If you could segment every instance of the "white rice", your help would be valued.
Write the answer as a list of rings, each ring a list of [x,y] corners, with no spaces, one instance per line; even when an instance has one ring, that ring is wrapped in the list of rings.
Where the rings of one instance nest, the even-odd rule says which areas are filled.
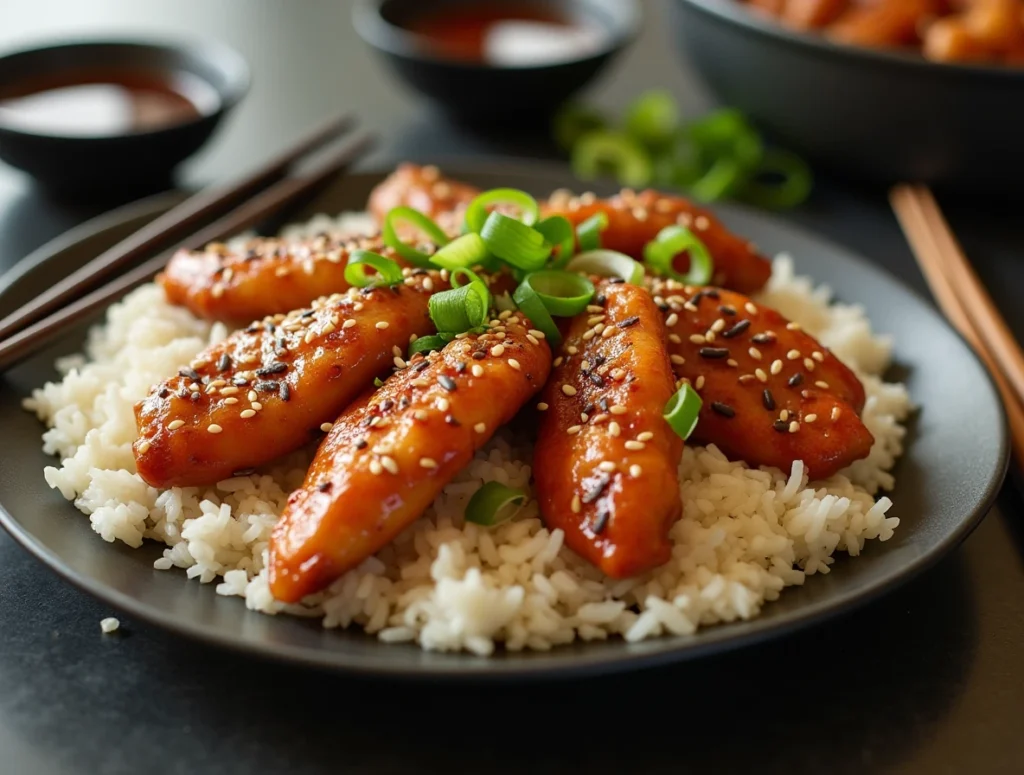
[[[807,576],[828,572],[839,551],[858,556],[868,541],[890,539],[900,519],[888,515],[892,501],[875,495],[894,486],[889,470],[902,451],[903,427],[910,405],[905,387],[879,378],[890,362],[891,342],[873,334],[861,308],[830,303],[831,290],[794,275],[789,257],[776,258],[771,283],[759,297],[815,335],[862,378],[868,395],[863,418],[876,440],[870,455],[827,481],[808,483],[800,461],[787,472],[730,462],[714,447],[686,447],[680,471],[685,516],[672,528],[673,554],[668,564],[640,578],[613,582],[563,546],[563,532],[546,530],[531,499],[512,521],[490,530],[463,521],[463,509],[476,488],[490,479],[530,490],[531,444],[503,430],[439,496],[430,510],[388,547],[301,605],[283,605],[270,597],[264,565],[268,538],[290,491],[301,484],[312,450],[300,451],[262,473],[226,480],[213,487],[155,490],[136,475],[131,447],[136,432],[132,407],[154,385],[229,332],[167,304],[156,285],[143,286],[107,311],[105,323],[91,330],[85,353],[57,363],[63,378],[36,391],[24,404],[46,423],[44,450],[62,460],[44,471],[45,480],[86,515],[101,538],[138,547],[148,538],[168,545],[154,565],[160,570],[184,569],[187,577],[215,584],[217,593],[242,597],[249,609],[270,614],[283,612],[320,618],[324,627],[360,627],[386,643],[413,642],[428,650],[465,650],[488,656],[499,642],[508,650],[547,650],[558,644],[620,636],[629,641],[696,631],[700,626],[754,617],[787,586],[803,584]],[[322,216],[285,234],[367,228],[365,214],[350,214],[337,220]]]

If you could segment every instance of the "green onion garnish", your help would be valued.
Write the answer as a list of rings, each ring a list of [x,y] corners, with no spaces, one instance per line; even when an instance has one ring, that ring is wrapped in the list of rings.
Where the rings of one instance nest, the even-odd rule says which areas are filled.
[[[812,179],[810,169],[804,161],[793,154],[778,149],[766,152],[759,167],[741,189],[740,198],[759,206],[774,209],[788,208],[800,203],[809,195],[812,185]]]
[[[662,229],[655,238],[644,247],[644,260],[657,274],[667,276],[689,285],[707,285],[712,279],[714,268],[714,261],[704,243],[687,228],[675,225],[671,225]],[[684,252],[689,254],[690,267],[686,275],[674,270],[675,258]]]
[[[435,222],[424,214],[412,208],[402,206],[391,209],[385,217],[382,229],[382,236],[385,244],[392,248],[406,261],[420,267],[427,267],[431,265],[429,255],[410,244],[403,242],[397,233],[396,224],[402,221],[417,228],[438,246],[445,246],[449,241],[447,235]]]
[[[512,488],[495,481],[488,481],[474,493],[466,507],[465,518],[468,522],[490,527],[498,525],[513,518],[519,509],[508,509],[512,505],[522,506],[526,499],[526,494],[522,489]]]
[[[445,333],[420,337],[410,344],[408,354],[410,357],[421,352],[439,351],[443,349],[450,340],[454,339],[454,335]]]
[[[465,227],[468,232],[480,233],[489,215],[488,206],[496,204],[511,204],[520,209],[520,221],[528,226],[532,226],[538,221],[540,212],[538,203],[533,197],[521,190],[508,188],[499,188],[487,191],[477,196],[468,206],[465,215]]]
[[[379,377],[375,377],[373,383],[375,387],[379,388],[383,386],[384,382]]]
[[[556,143],[564,150],[569,151],[582,136],[592,131],[607,128],[607,121],[601,113],[594,109],[578,103],[568,103],[555,115],[553,126],[553,133]]]
[[[433,294],[428,301],[429,314],[439,332],[460,333],[484,324],[488,319],[491,299],[489,290],[484,283],[477,281],[449,290]]]
[[[555,262],[556,266],[567,263],[571,258],[575,250],[576,238],[571,222],[563,216],[554,215],[540,221],[534,228],[543,235],[547,243],[556,246],[559,252]]]
[[[558,328],[540,296],[526,281],[518,286],[513,294],[513,299],[518,307],[529,320],[533,326],[543,332],[551,348],[556,348],[560,343],[562,338]]]
[[[663,417],[677,435],[684,440],[688,438],[696,426],[702,406],[702,400],[696,391],[689,383],[685,383],[669,400],[663,411]]]
[[[488,257],[488,250],[479,234],[473,233],[468,233],[457,238],[438,250],[429,260],[434,265],[451,270],[462,267],[472,266],[484,262]]]
[[[544,270],[531,273],[523,279],[522,284],[530,287],[538,296],[551,315],[562,317],[571,317],[583,311],[596,293],[594,286],[586,277],[568,271],[556,270]]]
[[[601,131],[587,133],[578,141],[573,150],[571,162],[574,171],[578,177],[589,180],[598,177],[602,172],[609,171],[621,184],[629,186],[643,186],[650,182],[652,174],[652,161],[646,150],[626,135],[620,133]]]
[[[680,113],[676,102],[668,92],[661,90],[647,91],[636,99],[627,112],[625,123],[627,133],[640,143],[648,147],[659,148],[669,145],[679,124]]]
[[[601,249],[578,254],[566,267],[566,271],[611,277],[619,277],[628,283],[635,285],[642,285],[645,273],[643,265],[624,254],[616,251]]]
[[[401,283],[403,279],[402,270],[394,260],[373,252],[364,250],[356,250],[351,252],[349,259],[344,271],[344,279],[352,286],[359,287],[393,285]],[[371,267],[376,270],[376,274],[367,274],[367,267]]]
[[[601,249],[602,245],[601,233],[610,225],[606,212],[599,212],[582,222],[577,228],[577,235],[581,252],[591,251]]]
[[[491,212],[479,233],[488,251],[511,265],[526,270],[539,269],[551,254],[551,246],[545,239],[544,235],[536,229],[520,221],[497,212]]]

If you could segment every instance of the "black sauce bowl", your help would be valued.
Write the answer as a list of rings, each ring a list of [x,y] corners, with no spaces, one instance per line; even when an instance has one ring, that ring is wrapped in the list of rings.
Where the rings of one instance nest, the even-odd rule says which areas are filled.
[[[233,50],[217,42],[185,43],[98,40],[69,42],[18,51],[0,57],[0,88],[30,79],[53,77],[65,72],[97,71],[144,73],[169,81],[184,76],[200,79],[217,94],[216,104],[192,118],[146,130],[113,135],[65,135],[41,133],[0,121],[0,159],[32,176],[42,187],[59,196],[99,196],[134,195],[170,187],[175,167],[197,151],[210,137],[223,118],[249,91],[249,69],[244,59]]]
[[[852,179],[873,184],[889,184],[899,181],[926,183],[939,189],[979,195],[1019,196],[1019,172],[1024,166],[1024,68],[940,64],[916,55],[879,51],[834,43],[819,35],[791,31],[772,20],[759,18],[736,0],[674,0],[676,37],[684,54],[721,101],[744,111],[767,131],[820,166]]]
[[[595,77],[611,60],[634,40],[638,32],[641,18],[640,2],[633,0],[520,0],[515,5],[532,5],[560,11],[570,20],[581,20],[602,27],[602,45],[593,52],[572,60],[527,66],[509,66],[481,64],[444,58],[429,50],[420,37],[402,25],[415,14],[444,5],[467,5],[475,0],[355,0],[352,20],[359,35],[389,63],[393,73],[459,123],[483,125],[542,125],[556,109]]]

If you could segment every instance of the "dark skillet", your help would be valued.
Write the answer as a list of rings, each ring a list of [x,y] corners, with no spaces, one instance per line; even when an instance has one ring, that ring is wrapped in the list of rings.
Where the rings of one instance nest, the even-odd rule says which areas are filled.
[[[936,64],[917,56],[835,44],[818,35],[792,32],[774,21],[760,18],[736,0],[673,0],[674,24],[680,47],[722,102],[742,109],[773,135],[817,164],[853,179],[886,184],[898,181],[922,182],[963,193],[1021,197],[1019,180],[1024,164],[1024,68]]]
[[[756,619],[704,628],[692,636],[659,638],[631,645],[619,640],[575,644],[547,652],[501,653],[490,659],[463,654],[427,653],[412,645],[386,645],[357,631],[326,631],[313,621],[283,616],[272,617],[248,611],[242,599],[219,597],[211,586],[186,580],[183,572],[152,570],[160,549],[151,543],[138,550],[105,542],[91,530],[88,518],[44,484],[43,467],[56,461],[41,452],[42,425],[19,405],[31,389],[55,377],[53,357],[80,348],[85,331],[76,332],[0,378],[0,424],[5,434],[0,449],[0,521],[23,546],[65,578],[117,608],[181,634],[229,648],[324,669],[411,678],[482,679],[552,678],[626,670],[705,656],[791,632],[849,610],[872,599],[928,567],[964,539],[986,513],[1001,485],[1008,457],[1004,415],[991,382],[970,349],[922,299],[880,269],[837,246],[750,211],[724,206],[720,213],[729,227],[754,239],[767,253],[790,252],[799,272],[837,289],[843,301],[862,303],[877,331],[895,336],[893,377],[905,380],[920,411],[910,425],[906,454],[897,465],[892,514],[902,521],[893,539],[883,544],[871,542],[859,559],[840,557],[828,575],[810,577],[805,585],[788,589]],[[0,316],[56,275],[65,274],[173,205],[178,195],[141,202],[103,218],[39,250],[9,284],[0,283]],[[441,164],[447,173],[483,188],[512,185],[542,197],[559,187],[582,188],[562,167],[522,164]],[[368,193],[382,174],[351,175],[323,192],[300,217],[364,208]]]

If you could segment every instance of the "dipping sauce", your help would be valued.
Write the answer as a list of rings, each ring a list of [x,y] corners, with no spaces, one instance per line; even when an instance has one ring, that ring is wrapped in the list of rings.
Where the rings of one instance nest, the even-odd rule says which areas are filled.
[[[449,3],[421,12],[403,21],[402,26],[422,37],[426,48],[437,56],[471,63],[504,66],[534,66],[574,60],[594,54],[603,48],[608,33],[598,23],[565,15],[548,4],[497,0],[493,2]]]
[[[151,131],[193,120],[216,109],[219,99],[215,89],[198,77],[185,73],[170,74],[122,71],[73,70],[24,80],[0,87],[0,124],[14,129],[51,135],[86,137],[114,136]]]

